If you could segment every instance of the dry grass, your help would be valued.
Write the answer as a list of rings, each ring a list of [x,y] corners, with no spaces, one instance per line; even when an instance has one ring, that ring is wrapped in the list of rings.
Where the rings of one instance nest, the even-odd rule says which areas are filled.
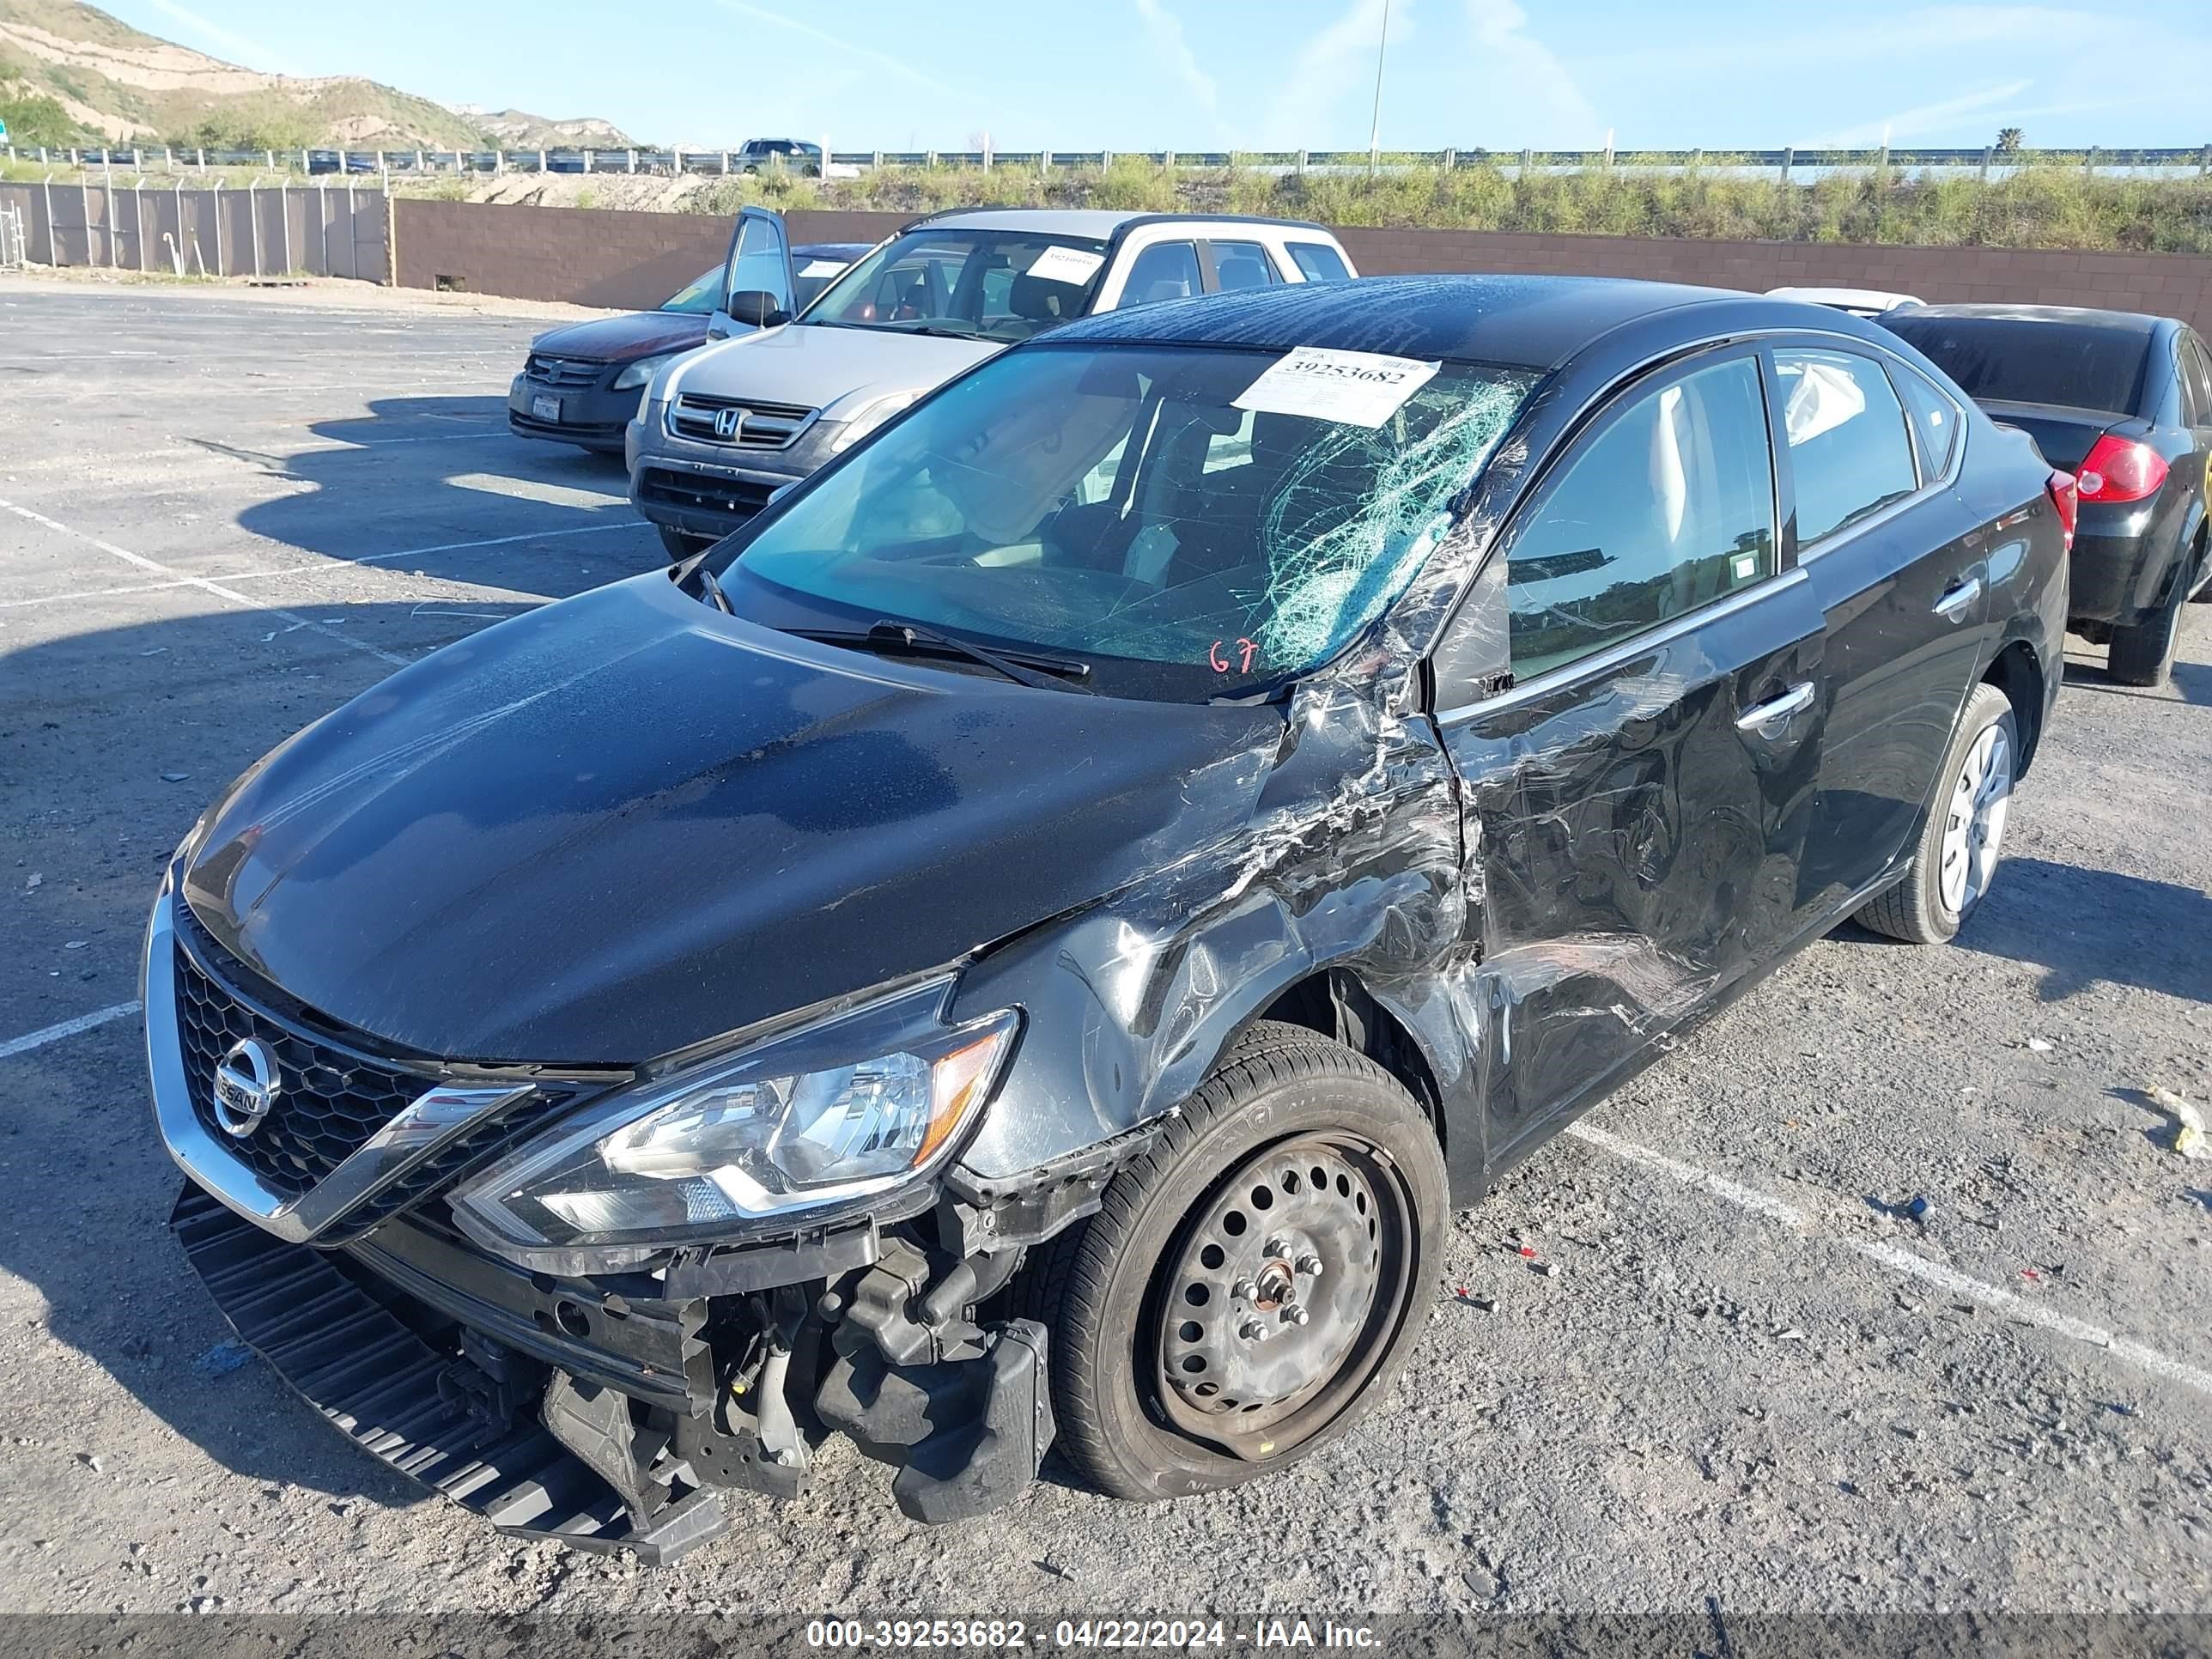
[[[1969,176],[1929,181],[1843,173],[1792,185],[1730,171],[1723,157],[1699,168],[1660,172],[1625,156],[1615,170],[1512,177],[1510,170],[1484,163],[1445,170],[1406,163],[1370,178],[1361,172],[1281,175],[1237,167],[1172,175],[1133,157],[1100,170],[887,168],[830,184],[775,174],[707,183],[685,198],[685,209],[723,214],[748,201],[783,208],[851,208],[921,212],[964,205],[1091,206],[1148,210],[1203,210],[1300,217],[1341,226],[1397,226],[1786,241],[2100,249],[2212,254],[2212,178],[2131,179],[2089,175],[2078,163],[2045,161],[1988,183]]]

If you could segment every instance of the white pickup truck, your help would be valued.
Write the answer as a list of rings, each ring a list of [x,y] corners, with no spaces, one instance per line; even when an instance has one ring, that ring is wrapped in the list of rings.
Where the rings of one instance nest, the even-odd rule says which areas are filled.
[[[981,210],[951,211],[914,222],[861,258],[794,318],[790,317],[793,271],[782,222],[772,213],[746,209],[732,236],[721,309],[708,333],[734,334],[738,325],[764,325],[673,362],[650,383],[624,435],[632,502],[659,527],[671,558],[682,559],[748,520],[781,488],[798,481],[946,380],[1009,346],[1078,316],[1240,288],[1349,279],[1357,274],[1340,242],[1321,226],[1279,220],[1101,210]]]

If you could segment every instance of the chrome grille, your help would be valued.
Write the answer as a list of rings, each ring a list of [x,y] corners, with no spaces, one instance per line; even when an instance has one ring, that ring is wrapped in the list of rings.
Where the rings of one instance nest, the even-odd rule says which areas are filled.
[[[180,902],[176,908],[180,948],[176,956],[177,999],[185,1077],[197,1116],[243,1162],[265,1180],[295,1195],[313,1188],[414,1099],[434,1085],[430,1078],[386,1066],[280,1022],[247,1002],[210,970],[222,961],[219,949]],[[264,1042],[276,1058],[281,1088],[275,1108],[252,1136],[234,1139],[223,1130],[214,1111],[213,1079],[217,1066],[235,1042],[250,1037]]]
[[[526,359],[525,373],[527,379],[558,389],[579,389],[592,386],[609,366],[603,362],[544,356],[533,353]]]
[[[295,1008],[273,1009],[225,981],[249,977],[179,901],[173,911],[179,945],[174,963],[182,1066],[195,1115],[229,1152],[271,1185],[296,1198],[318,1186],[404,1109],[436,1085],[434,1077],[370,1057],[311,1027]],[[576,1087],[543,1084],[502,1111],[481,1121],[348,1212],[325,1237],[352,1237],[447,1185],[461,1174],[507,1150],[579,1097]],[[225,1131],[214,1111],[213,1077],[232,1045],[245,1036],[261,1040],[276,1056],[281,1089],[276,1106],[251,1135],[235,1138]]]
[[[814,421],[818,412],[811,409],[703,393],[680,392],[668,416],[673,434],[693,441],[763,451],[787,449]]]

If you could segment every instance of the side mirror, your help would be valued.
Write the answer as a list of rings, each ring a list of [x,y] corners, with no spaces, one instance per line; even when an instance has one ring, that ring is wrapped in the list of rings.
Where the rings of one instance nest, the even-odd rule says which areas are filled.
[[[764,291],[733,291],[727,295],[724,310],[732,320],[762,328],[772,327],[788,320],[787,314],[781,307],[774,296]]]

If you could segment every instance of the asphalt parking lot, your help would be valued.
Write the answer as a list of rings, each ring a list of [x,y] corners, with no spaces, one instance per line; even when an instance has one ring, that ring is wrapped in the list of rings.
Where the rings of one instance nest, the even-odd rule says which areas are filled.
[[[2192,608],[2172,686],[2154,694],[2111,684],[2085,647],[2012,816],[2007,867],[1957,947],[1920,951],[1847,928],[1790,964],[1462,1218],[1428,1335],[1394,1397],[1360,1430],[1281,1479],[1166,1507],[1116,1506],[1047,1480],[1010,1510],[960,1528],[921,1529],[892,1509],[886,1471],[835,1443],[810,1493],[785,1510],[739,1498],[732,1534],[667,1571],[516,1542],[387,1475],[234,1349],[164,1225],[178,1178],[151,1130],[135,1003],[138,937],[161,861],[211,793],[280,739],[404,663],[507,614],[659,564],[659,542],[626,505],[620,464],[508,436],[503,390],[540,318],[495,309],[0,281],[0,1611],[706,1609],[903,1614],[1253,1607],[1655,1611],[2212,1610],[2212,1164],[2181,1158],[2147,1087],[2212,1097],[2212,610]]]

